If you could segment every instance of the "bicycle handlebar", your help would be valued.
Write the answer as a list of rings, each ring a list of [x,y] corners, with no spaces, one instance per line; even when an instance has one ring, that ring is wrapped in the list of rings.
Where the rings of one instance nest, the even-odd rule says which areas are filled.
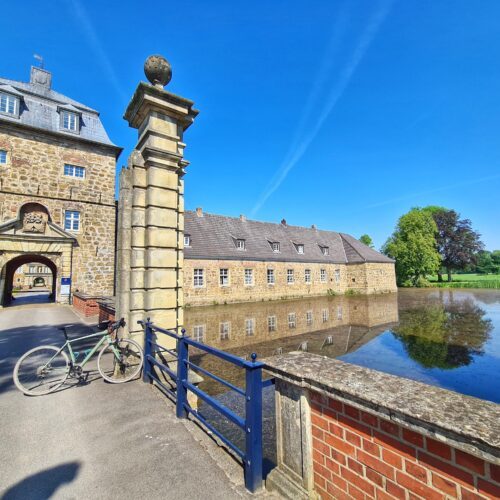
[[[123,317],[121,319],[114,323],[110,323],[108,327],[108,330],[110,333],[116,331],[118,328],[127,326],[126,325],[126,323]]]

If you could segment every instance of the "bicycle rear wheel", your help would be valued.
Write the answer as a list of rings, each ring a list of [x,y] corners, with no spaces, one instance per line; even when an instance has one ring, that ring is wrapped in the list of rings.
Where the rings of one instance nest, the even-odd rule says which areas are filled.
[[[130,339],[122,339],[108,345],[100,351],[97,362],[99,372],[104,379],[111,383],[122,383],[133,379],[139,374],[143,363],[143,351],[138,343]]]
[[[17,362],[14,369],[13,377],[16,387],[26,395],[35,396],[48,394],[58,389],[65,381],[69,374],[69,359],[65,352],[54,346],[40,346],[25,353]]]

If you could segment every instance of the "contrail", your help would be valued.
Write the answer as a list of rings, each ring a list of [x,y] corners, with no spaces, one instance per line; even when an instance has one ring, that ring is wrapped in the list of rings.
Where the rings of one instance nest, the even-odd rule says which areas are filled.
[[[291,169],[298,163],[314,139],[346,89],[354,73],[390,11],[393,0],[385,1],[381,8],[377,11],[364,31],[348,63],[341,72],[339,79],[326,100],[326,104],[321,107],[322,111],[319,116],[315,118],[313,127],[309,129],[308,133],[302,136],[303,140],[293,151],[287,155],[285,160],[272,179],[265,191],[251,211],[252,217],[260,210],[267,200],[280,186],[286,178]],[[306,109],[300,124],[304,128],[305,117],[309,115],[312,108],[312,101],[319,93],[318,84],[316,84],[306,105]],[[324,69],[320,72],[318,81],[325,80],[326,70]],[[322,68],[329,69],[331,65],[327,62]]]
[[[107,54],[104,50],[91,21],[82,3],[78,0],[70,0],[75,14],[89,43],[94,51],[102,67],[106,73],[109,80],[122,100],[127,103],[128,98],[126,93],[121,86],[120,81]]]

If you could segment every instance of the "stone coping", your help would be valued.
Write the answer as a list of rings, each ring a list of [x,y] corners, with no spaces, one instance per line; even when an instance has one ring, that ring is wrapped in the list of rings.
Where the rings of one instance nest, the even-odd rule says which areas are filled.
[[[83,300],[92,300],[90,299],[96,300],[100,300],[104,298],[102,295],[91,294],[87,294],[82,292],[76,291],[78,292],[73,292],[73,296],[75,296]]]
[[[415,381],[318,355],[304,352],[292,352],[284,355],[279,355],[264,359],[265,369],[279,378],[298,385],[344,401],[352,405],[398,423],[411,429],[437,439],[494,463],[500,464],[500,405]]]

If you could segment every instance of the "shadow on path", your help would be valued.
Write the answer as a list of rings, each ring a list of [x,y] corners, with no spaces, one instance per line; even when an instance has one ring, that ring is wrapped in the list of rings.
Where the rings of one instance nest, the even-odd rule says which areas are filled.
[[[27,477],[14,485],[7,490],[1,498],[1,500],[43,500],[51,498],[58,488],[66,483],[70,483],[77,477],[80,467],[80,462],[69,462],[64,464],[47,469]]]

